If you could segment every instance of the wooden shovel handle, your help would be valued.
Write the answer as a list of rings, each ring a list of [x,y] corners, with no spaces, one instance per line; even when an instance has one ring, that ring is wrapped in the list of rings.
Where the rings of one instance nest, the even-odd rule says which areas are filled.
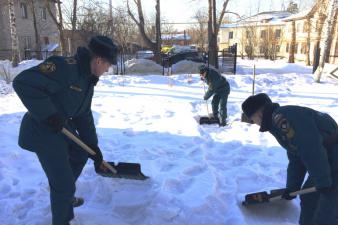
[[[67,128],[62,128],[61,132],[71,139],[73,141],[76,143],[91,155],[96,155],[96,152],[93,150],[83,142],[71,132],[66,129]],[[105,167],[109,169],[112,173],[116,174],[117,173],[116,169],[111,166],[110,164],[103,160],[102,162]]]
[[[288,195],[295,197],[294,196],[305,194],[310,193],[317,191],[316,190],[316,188],[315,187],[311,187],[312,188],[303,189],[298,191],[292,192]],[[273,197],[269,199],[271,201],[281,199],[282,196],[281,195],[279,196]]]

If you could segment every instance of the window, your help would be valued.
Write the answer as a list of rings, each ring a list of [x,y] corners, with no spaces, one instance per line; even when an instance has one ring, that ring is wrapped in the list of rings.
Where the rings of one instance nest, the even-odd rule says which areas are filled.
[[[47,9],[45,7],[41,7],[40,10],[40,16],[42,20],[46,20],[47,18]]]
[[[297,22],[296,28],[296,32],[298,32],[298,33],[302,31],[302,24],[300,21],[298,24]]]
[[[281,29],[277,29],[276,31],[275,29],[275,38],[277,39],[281,37]]]
[[[44,39],[44,44],[47,45],[49,44],[49,38],[45,36]]]
[[[232,31],[230,32],[229,33],[229,39],[233,39],[233,31]]]
[[[22,46],[26,51],[26,49],[30,49],[32,46],[31,37],[29,36],[22,36],[19,38],[20,44],[21,46],[22,44]]]
[[[297,54],[298,52],[298,42],[297,44],[296,42],[295,46],[294,50],[295,48],[294,53]]]
[[[21,17],[25,19],[29,18],[28,17],[27,10],[27,5],[24,3],[20,3]]]
[[[276,45],[275,52],[278,53],[280,52],[280,45]]]
[[[266,30],[262,30],[260,34],[261,39],[262,38],[266,38]]]
[[[289,43],[287,43],[286,47],[286,51],[288,54],[289,50],[289,46],[290,48]]]

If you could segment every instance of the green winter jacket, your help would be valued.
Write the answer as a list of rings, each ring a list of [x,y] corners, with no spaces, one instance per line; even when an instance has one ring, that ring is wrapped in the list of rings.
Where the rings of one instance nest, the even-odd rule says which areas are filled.
[[[53,143],[48,143],[49,138],[54,135],[43,123],[44,120],[54,113],[58,113],[68,120],[68,128],[79,133],[81,139],[91,146],[97,146],[98,142],[91,107],[91,103],[93,95],[94,87],[98,79],[90,73],[90,56],[89,51],[85,48],[78,48],[76,55],[73,57],[64,57],[54,56],[49,58],[42,63],[36,66],[22,72],[14,79],[13,84],[14,89],[28,111],[24,116],[21,125],[19,137],[19,145],[26,150],[36,151]],[[61,134],[59,134],[59,139],[66,138]]]
[[[338,143],[334,145],[332,149],[329,150],[325,148],[323,143],[331,134],[335,133],[338,128],[337,123],[328,114],[322,113],[306,107],[294,106],[282,106],[280,108],[278,104],[274,104],[270,107],[266,107],[263,114],[263,119],[260,131],[269,131],[286,150],[289,161],[287,172],[287,182],[286,187],[292,191],[299,190],[303,182],[307,171],[314,180],[316,188],[329,187],[335,182],[337,186],[337,180],[333,182],[332,177],[337,177],[338,169],[338,165],[334,165],[330,164],[330,159],[337,159],[338,153]]]
[[[214,69],[210,68],[208,68],[205,78],[206,82],[208,85],[208,89],[204,96],[204,100],[205,100],[209,99],[212,95],[217,94],[221,96],[225,95],[229,95],[230,91],[230,86],[225,77],[224,77]]]

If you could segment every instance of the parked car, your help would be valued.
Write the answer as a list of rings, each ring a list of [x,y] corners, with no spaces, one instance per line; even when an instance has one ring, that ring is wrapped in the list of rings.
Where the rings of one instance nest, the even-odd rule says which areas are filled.
[[[154,54],[153,51],[149,50],[140,50],[142,51],[137,51],[136,54],[136,59],[148,59],[152,60],[154,58]]]
[[[191,61],[204,63],[206,62],[206,58],[203,54],[203,53],[195,51],[189,51],[187,52],[182,52],[174,54],[169,54],[168,57],[168,61],[167,65],[171,66],[172,65],[180,61],[185,60],[189,60]]]

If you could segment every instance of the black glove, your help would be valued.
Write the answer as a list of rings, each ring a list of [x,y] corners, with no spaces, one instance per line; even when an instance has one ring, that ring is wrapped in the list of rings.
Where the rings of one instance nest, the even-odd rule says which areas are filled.
[[[100,164],[101,166],[103,160],[103,156],[101,151],[99,147],[97,146],[93,147],[90,148],[93,150],[94,150],[96,154],[94,155],[89,154],[89,156],[88,157],[92,159],[94,161],[95,169],[96,167],[100,167]]]
[[[281,198],[284,199],[289,200],[291,200],[297,197],[295,196],[290,196],[291,191],[287,189],[285,189],[285,191],[283,193]]]
[[[43,125],[44,123],[49,129],[51,131],[55,133],[57,133],[61,131],[65,124],[65,120],[66,121],[59,113],[54,113],[56,114],[53,114],[43,121]]]
[[[336,191],[335,187],[332,186],[328,187],[316,188],[317,191],[321,194],[327,194],[332,193]]]

